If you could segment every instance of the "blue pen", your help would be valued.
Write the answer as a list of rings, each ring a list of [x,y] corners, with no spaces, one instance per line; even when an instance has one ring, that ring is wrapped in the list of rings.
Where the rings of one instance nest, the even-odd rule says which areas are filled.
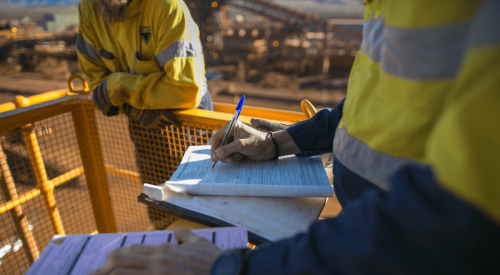
[[[230,122],[220,147],[224,146],[234,125],[235,122],[237,121],[242,110],[245,98],[245,96],[243,95],[238,104],[235,110],[235,112]],[[214,161],[212,166],[212,170],[214,168],[217,162],[218,161]]]

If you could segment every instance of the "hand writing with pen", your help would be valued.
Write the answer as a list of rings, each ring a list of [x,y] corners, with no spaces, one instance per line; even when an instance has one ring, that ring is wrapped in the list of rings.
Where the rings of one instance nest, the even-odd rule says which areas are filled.
[[[261,161],[273,159],[275,152],[272,139],[268,132],[259,131],[257,129],[265,127],[272,130],[282,128],[281,124],[274,123],[260,119],[252,119],[251,123],[254,128],[237,121],[233,127],[228,139],[228,143],[224,146],[220,147],[222,141],[228,125],[224,126],[212,137],[211,144],[211,157],[212,161],[220,161],[228,163],[245,159],[257,160]],[[274,132],[274,136],[279,149],[280,155],[300,154],[301,152],[287,131],[283,129]]]

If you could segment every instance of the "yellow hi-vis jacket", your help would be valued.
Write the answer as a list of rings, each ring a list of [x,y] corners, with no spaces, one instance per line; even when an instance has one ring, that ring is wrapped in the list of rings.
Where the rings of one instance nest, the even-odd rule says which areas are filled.
[[[101,82],[106,80],[109,97],[113,105],[118,106],[127,103],[139,109],[155,109],[196,108],[207,91],[202,45],[199,39],[199,29],[193,20],[187,7],[183,0],[132,0],[128,5],[125,19],[122,23],[117,21],[110,25],[103,20],[98,9],[97,0],[82,0],[79,7],[80,25],[76,49],[81,68],[91,89],[95,88]]]
[[[350,169],[377,185],[384,190],[389,190],[388,178],[403,165],[412,162],[424,163],[426,159],[425,150],[429,135],[442,111],[444,102],[457,78],[458,72],[465,52],[470,26],[477,11],[480,1],[456,0],[407,0],[403,1],[385,0],[364,0],[365,9],[362,45],[356,57],[350,76],[342,120],[336,137],[337,143],[334,147],[334,151],[340,161]]]
[[[500,118],[498,109],[500,69],[498,62],[500,51],[499,15],[500,3],[496,0],[471,1],[465,0],[404,0],[365,0],[365,17],[362,46],[356,57],[351,73],[341,121],[336,131],[333,149],[337,161],[350,171],[387,192],[393,189],[390,179],[398,169],[412,165],[431,165],[445,189],[477,206],[486,213],[500,221],[500,206],[498,199],[500,192],[500,170],[498,164],[499,141],[491,138],[499,135]],[[484,136],[480,130],[488,131],[491,136]],[[338,182],[344,180],[341,176],[335,175]],[[462,101],[457,100],[461,94],[465,94]],[[454,112],[442,113],[448,109]]]

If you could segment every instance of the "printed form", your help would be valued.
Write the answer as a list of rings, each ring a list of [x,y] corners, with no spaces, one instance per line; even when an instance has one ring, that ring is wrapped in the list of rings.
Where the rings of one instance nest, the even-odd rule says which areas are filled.
[[[246,196],[316,197],[333,197],[333,191],[321,160],[320,156],[304,158],[293,156],[280,157],[280,160],[260,161],[244,160],[240,162],[228,163],[219,163],[215,168],[211,170],[210,145],[203,146],[190,146],[186,152],[180,165],[169,181],[161,186],[176,192],[184,192],[195,195],[221,195]]]
[[[149,232],[123,233],[109,234],[55,236],[42,253],[39,258],[26,273],[27,275],[50,274],[72,275],[89,274],[104,265],[110,252],[118,248],[130,246],[134,244],[153,245],[158,245],[166,243],[174,245],[179,245],[172,231],[151,231]],[[206,238],[223,250],[247,247],[248,240],[246,227],[229,227],[227,228],[212,228],[193,230],[196,235]]]

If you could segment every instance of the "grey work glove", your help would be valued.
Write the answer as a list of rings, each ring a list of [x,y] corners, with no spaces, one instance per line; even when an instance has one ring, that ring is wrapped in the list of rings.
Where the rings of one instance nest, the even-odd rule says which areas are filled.
[[[122,107],[123,113],[129,117],[129,118],[138,119],[141,114],[142,110],[136,108],[126,103],[124,103]]]
[[[93,90],[92,99],[99,110],[106,116],[114,116],[119,114],[119,107],[117,107],[111,104],[107,90],[107,81],[103,81]]]
[[[162,110],[143,110],[139,118],[139,123],[144,127],[149,130],[162,129],[168,126],[173,125],[181,128],[182,124],[175,116],[171,111],[167,109]]]
[[[271,122],[264,119],[257,119],[253,118],[252,117],[251,122],[252,127],[260,131],[267,132],[271,131],[275,132],[278,131],[283,130],[289,127],[288,125],[284,125],[279,123]]]
[[[164,128],[173,124],[173,125],[181,128],[182,124],[175,116],[171,111],[166,109],[160,110],[141,110],[134,107],[128,104],[123,104],[123,112],[129,117],[134,119],[138,119],[140,124],[144,127],[149,130],[160,129]]]

